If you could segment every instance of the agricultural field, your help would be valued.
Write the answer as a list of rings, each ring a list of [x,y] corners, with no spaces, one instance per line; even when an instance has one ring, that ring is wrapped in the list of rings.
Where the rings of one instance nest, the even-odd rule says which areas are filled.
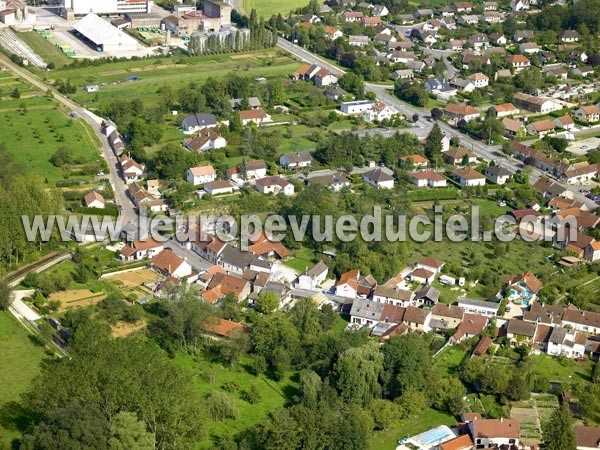
[[[191,57],[165,58],[123,61],[96,66],[69,68],[49,72],[48,77],[53,80],[68,80],[78,86],[93,84],[100,85],[100,93],[89,94],[80,89],[71,97],[76,101],[92,109],[96,101],[115,98],[128,99],[140,98],[148,105],[158,98],[157,91],[164,84],[164,80],[168,78],[170,87],[175,91],[184,85],[193,81],[202,84],[208,77],[223,77],[229,73],[236,72],[243,76],[256,77],[267,77],[286,76],[294,72],[301,64],[286,54],[275,50],[239,54]],[[125,81],[126,77],[134,75],[140,78],[134,81]]]
[[[71,290],[61,291],[54,293],[49,296],[49,301],[57,301],[61,304],[58,308],[58,312],[61,313],[73,308],[85,307],[97,304],[99,302],[106,296],[103,292],[93,292],[88,289],[69,289]]]
[[[555,394],[538,394],[534,393],[529,400],[514,403],[511,409],[511,418],[519,420],[521,427],[521,436],[524,444],[529,445],[539,444],[542,438],[541,431],[541,426],[548,421],[553,411],[558,405],[558,400]]]
[[[54,186],[58,180],[64,179],[66,175],[72,175],[76,178],[91,179],[90,175],[81,175],[77,173],[79,169],[89,164],[97,166],[101,165],[103,160],[98,150],[99,144],[92,130],[82,120],[72,118],[51,99],[45,97],[31,98],[33,102],[27,102],[23,99],[15,99],[5,100],[1,102],[4,112],[0,117],[0,143],[4,144],[13,156],[16,163],[20,165],[27,173],[38,174],[45,178],[49,186]],[[61,147],[67,148],[71,153],[74,163],[67,172],[53,164],[51,160],[53,154]]]
[[[28,391],[32,380],[40,371],[40,364],[45,354],[43,347],[37,344],[34,337],[8,313],[0,311],[0,370],[0,448],[11,448],[11,441],[20,437],[19,426],[23,426],[23,418],[19,417],[20,409],[16,406],[6,407],[10,402],[20,402],[20,395]]]
[[[307,6],[309,2],[306,0],[288,0],[284,1],[278,0],[242,0],[242,6],[244,11],[248,14],[250,14],[251,10],[255,9],[259,17],[269,18],[273,15],[276,15],[280,13],[285,17],[291,11]],[[318,2],[322,4],[322,1]]]
[[[151,291],[143,285],[146,283],[152,283],[158,281],[161,277],[153,271],[145,268],[142,268],[137,270],[108,276],[104,278],[104,280],[111,283],[125,295],[128,296],[133,296],[139,300],[145,297],[153,295]]]
[[[282,381],[276,382],[263,376],[258,377],[249,372],[252,365],[252,358],[245,358],[237,365],[231,368],[227,368],[200,357],[195,358],[190,355],[181,353],[175,358],[175,362],[189,369],[194,373],[195,381],[199,393],[203,395],[211,391],[217,391],[226,393],[234,398],[235,404],[239,410],[239,416],[237,420],[230,419],[220,422],[207,424],[207,437],[199,444],[198,449],[211,448],[219,442],[220,438],[226,437],[231,438],[238,432],[257,424],[275,410],[284,407],[295,395],[297,388],[297,376],[296,372],[290,372]],[[241,398],[244,391],[252,385],[256,386],[260,392],[262,399],[253,405]],[[239,392],[227,392],[223,387],[225,383],[237,383],[241,388]]]

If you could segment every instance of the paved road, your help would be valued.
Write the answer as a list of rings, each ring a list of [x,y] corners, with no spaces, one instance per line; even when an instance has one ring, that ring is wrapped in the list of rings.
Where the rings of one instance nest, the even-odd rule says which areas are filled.
[[[196,270],[201,271],[209,268],[214,265],[202,258],[197,254],[194,251],[183,248],[174,241],[169,241],[165,243],[164,247],[172,250],[177,255],[182,258],[185,258],[190,265]]]
[[[90,111],[76,104],[66,97],[56,91],[52,90],[55,99],[60,103],[69,108],[80,118],[90,125],[101,144],[101,149],[103,156],[108,163],[109,171],[109,179],[113,189],[116,203],[121,207],[121,213],[124,219],[124,223],[137,223],[137,213],[132,203],[126,195],[127,186],[121,177],[117,165],[117,159],[109,145],[105,136],[101,133],[100,129],[103,119]],[[13,72],[42,91],[46,92],[51,88],[49,86],[34,75],[16,65],[3,55],[0,55],[0,60],[5,66],[10,68]]]

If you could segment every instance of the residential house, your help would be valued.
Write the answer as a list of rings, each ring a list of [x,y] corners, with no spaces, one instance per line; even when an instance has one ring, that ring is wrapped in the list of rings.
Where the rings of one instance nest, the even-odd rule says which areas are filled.
[[[364,13],[362,12],[349,11],[345,11],[340,16],[343,21],[352,23],[353,22],[357,22],[361,21],[364,17]]]
[[[411,25],[415,23],[415,16],[407,14],[404,14],[399,16],[398,15],[398,19],[402,25]]]
[[[365,26],[369,26],[373,27],[378,25],[381,24],[381,17],[377,16],[364,16],[361,20],[362,25]]]
[[[207,166],[201,166],[189,168],[186,174],[186,181],[194,186],[198,185],[202,185],[216,180],[217,176],[216,172],[211,164]]]
[[[473,81],[457,76],[448,82],[450,86],[459,90],[465,93],[470,93],[474,91],[476,87]]]
[[[159,180],[156,179],[146,180],[146,187],[149,193],[155,198],[160,198],[163,196],[162,195],[159,188],[160,188]]]
[[[496,116],[499,118],[516,115],[519,114],[519,109],[515,107],[512,103],[504,103],[506,104],[495,105],[491,107],[496,113]]]
[[[600,121],[600,109],[595,105],[590,105],[588,106],[583,106],[572,111],[572,116],[581,122],[592,123]]]
[[[414,296],[414,300],[418,306],[432,307],[438,304],[440,296],[440,291],[434,287],[430,285],[426,285],[416,292]]]
[[[573,131],[576,129],[575,124],[573,120],[570,116],[565,115],[557,118],[553,119],[553,123],[555,124],[557,128],[559,128],[563,129],[567,131]]]
[[[298,277],[298,281],[296,285],[298,289],[312,290],[316,290],[326,279],[328,274],[328,266],[322,261],[320,261],[303,273]]]
[[[535,42],[526,42],[519,44],[519,51],[522,53],[531,54],[535,54],[539,53],[541,49],[538,46]]]
[[[237,247],[227,244],[223,249],[218,260],[218,264],[222,266],[226,273],[238,275],[242,275],[245,270],[250,268],[251,265],[256,258],[256,255],[249,251],[244,251]]]
[[[526,129],[523,122],[506,117],[502,121],[505,130],[504,135],[510,138],[519,138],[524,137],[527,133]]]
[[[281,192],[286,196],[293,195],[295,190],[294,185],[286,180],[279,176],[272,176],[268,177],[262,178],[256,180],[255,185],[255,189],[260,192],[264,194],[271,194],[275,195]]]
[[[490,42],[496,45],[503,46],[507,44],[507,40],[505,36],[503,34],[496,32],[492,32],[488,37]]]
[[[440,444],[439,450],[471,450],[473,447],[473,442],[469,434],[464,434]]]
[[[585,183],[590,181],[598,175],[598,164],[590,164],[586,161],[570,165],[561,175],[561,180],[565,181],[569,184],[576,184]]]
[[[575,308],[567,307],[564,312],[561,323],[563,327],[568,327],[574,330],[596,335],[600,334],[600,313],[588,311],[581,311]]]
[[[469,105],[461,105],[452,103],[448,103],[444,108],[444,114],[450,118],[455,124],[463,120],[467,122],[480,118],[480,112],[475,108]]]
[[[385,5],[374,5],[372,9],[371,13],[373,16],[384,17],[388,15],[389,11]]]
[[[487,48],[489,44],[489,39],[487,35],[483,34],[475,34],[477,35],[472,35],[469,39],[469,41],[472,45],[475,50],[479,50],[480,51],[483,49]]]
[[[412,155],[404,156],[400,157],[400,166],[404,166],[409,165],[416,169],[422,169],[427,168],[429,164],[429,160],[423,156],[418,154],[414,154]]]
[[[362,115],[366,122],[370,122],[388,120],[392,118],[395,114],[395,111],[391,107],[386,104],[382,102],[377,102],[372,105],[370,109],[363,111]]]
[[[89,192],[84,196],[84,203],[86,207],[90,208],[94,208],[103,209],[106,203],[104,197],[96,191],[93,190]]]
[[[543,120],[529,123],[526,127],[527,131],[532,134],[537,134],[541,138],[548,134],[553,133],[556,127],[552,120],[547,119]]]
[[[458,14],[466,13],[470,13],[472,10],[472,4],[469,2],[454,2],[451,6],[451,10]]]
[[[459,307],[464,311],[462,320],[459,324],[455,333],[450,339],[451,344],[455,344],[467,339],[481,335],[488,323],[488,318],[483,315],[466,312],[466,309],[459,304]]]
[[[435,279],[435,272],[429,270],[424,268],[416,268],[410,273],[408,277],[411,281],[424,284],[428,284],[432,283]]]
[[[350,323],[373,328],[380,323],[388,324],[388,326],[396,325],[402,323],[405,315],[405,308],[389,304],[378,303],[367,299],[359,299],[353,301],[350,313]]]
[[[179,279],[186,277],[192,274],[192,266],[184,259],[175,254],[173,250],[166,248],[151,259],[151,267],[164,275]]]
[[[511,347],[518,347],[524,344],[527,345],[532,346],[538,325],[535,323],[518,319],[510,319],[506,324],[506,336],[509,341]]]
[[[499,23],[504,22],[504,15],[496,11],[484,11],[482,15],[480,16],[480,20],[487,23]]]
[[[437,172],[433,171],[420,171],[418,172],[413,172],[409,174],[411,178],[412,183],[420,187],[447,187],[447,179],[442,175]]]
[[[312,164],[313,159],[310,152],[292,152],[281,155],[279,160],[279,164],[284,168],[288,170],[296,170],[300,169],[309,168]]]
[[[349,45],[354,46],[363,47],[368,45],[369,43],[369,38],[368,36],[360,35],[349,35],[348,41]]]
[[[460,185],[464,187],[482,186],[486,185],[485,176],[470,167],[466,167],[455,169],[452,173],[454,179],[459,182]]]
[[[267,166],[264,160],[246,160],[232,168],[227,169],[225,177],[235,182],[243,182],[247,180],[262,178],[266,177],[267,173]]]
[[[262,105],[258,97],[247,97],[247,103],[248,109],[259,109]],[[244,104],[244,99],[239,98],[237,99],[230,99],[229,102],[232,110],[242,110],[243,102]]]
[[[412,331],[417,331],[426,333],[432,330],[430,324],[432,315],[431,310],[427,309],[423,309],[412,306],[408,306],[404,312],[403,323],[405,325]]]
[[[217,126],[216,116],[213,114],[205,114],[195,113],[184,118],[181,128],[182,128],[184,134],[193,134],[205,128],[213,128]]]
[[[464,39],[450,39],[447,48],[450,50],[457,52],[462,51],[466,42]]]
[[[518,30],[514,33],[513,37],[513,41],[519,43],[517,42],[526,41],[530,41],[534,40],[534,31],[530,30]]]
[[[443,76],[438,78],[430,78],[425,81],[424,86],[426,90],[430,93],[440,97],[448,99],[456,95],[456,89],[449,84]]]
[[[124,180],[125,180],[126,184],[136,183],[142,178],[145,170],[145,164],[141,163],[138,163],[133,159],[126,156],[121,156],[118,160]]]
[[[390,62],[398,64],[399,63],[408,64],[409,61],[415,61],[417,58],[414,52],[401,50],[399,51],[395,51],[388,55]]]
[[[333,85],[338,82],[338,76],[337,76],[326,69],[321,69],[314,77],[314,82],[317,87],[321,88]]]
[[[468,423],[469,433],[477,449],[493,448],[497,448],[501,446],[513,446],[518,447],[520,438],[520,422],[516,419],[509,419],[502,418],[498,419],[476,419]]]
[[[151,193],[141,186],[136,183],[132,183],[127,190],[127,194],[137,208],[147,207],[151,212],[165,212],[168,208],[168,204],[164,200],[155,198]]]
[[[425,257],[417,262],[416,267],[419,268],[425,269],[432,272],[436,275],[440,273],[445,264],[444,262],[436,259],[432,257]]]
[[[223,273],[216,273],[210,281],[205,291],[201,295],[202,298],[209,303],[217,303],[219,300],[228,295],[232,295],[238,302],[247,299],[251,292],[251,285],[249,281],[234,275]]]
[[[360,279],[360,273],[358,269],[356,269],[347,272],[341,275],[339,280],[336,284],[335,289],[335,295],[338,296],[348,298],[357,298],[358,290],[358,282]]]
[[[462,68],[466,70],[470,68],[470,64],[474,62],[479,62],[482,66],[489,65],[491,62],[489,56],[477,54],[472,51],[465,51],[462,55]]]
[[[515,93],[513,99],[513,104],[518,108],[537,113],[548,113],[562,109],[562,105],[559,103],[550,99],[545,98],[522,93]]]
[[[399,69],[401,70],[396,70],[392,73],[392,77],[394,80],[399,79],[407,79],[409,80],[414,78],[414,74],[413,70],[409,69]]]
[[[434,14],[433,10],[431,9],[423,8],[425,9],[419,9],[414,13],[414,17],[418,19],[429,19],[433,18]]]
[[[506,58],[506,60],[514,72],[519,72],[531,66],[531,61],[525,56],[521,54],[517,54],[515,55],[511,55]]]
[[[199,131],[197,136],[193,138],[183,138],[183,146],[191,151],[202,152],[214,149],[224,148],[227,144],[226,139],[221,136],[216,130],[209,128],[204,128]]]
[[[568,43],[579,42],[581,38],[580,34],[576,31],[571,29],[563,31],[563,32],[559,37],[560,41]]]
[[[329,100],[338,101],[343,98],[350,95],[349,93],[340,87],[336,85],[331,87],[330,87],[325,91],[325,95]]]
[[[127,246],[120,250],[119,257],[122,261],[129,262],[154,257],[164,249],[164,244],[155,240],[149,236],[146,240],[137,240],[130,242],[129,241]]]
[[[251,329],[247,326],[237,322],[217,317],[209,317],[204,323],[202,327],[205,332],[217,338],[234,339],[241,337],[244,333],[249,333]]]
[[[356,115],[361,114],[366,111],[372,108],[374,102],[367,100],[357,100],[359,101],[343,102],[341,103],[340,108],[343,113],[350,115]]]
[[[345,176],[338,173],[333,173],[331,174],[321,175],[315,176],[308,178],[307,182],[308,186],[315,185],[321,185],[329,188],[337,192],[346,187],[350,187],[350,182]]]
[[[258,126],[260,126],[263,124],[272,122],[271,116],[262,108],[256,108],[258,109],[253,109],[239,112],[241,121],[243,126],[253,123]]]
[[[470,14],[472,15],[462,15],[457,19],[457,23],[461,24],[462,25],[476,25],[479,21],[479,16]]]
[[[233,184],[229,181],[223,180],[213,180],[215,181],[205,183],[203,188],[205,192],[211,195],[229,194],[233,193],[234,188]]]
[[[584,256],[586,260],[590,262],[594,262],[600,260],[600,241],[596,242],[593,242],[588,244],[584,249]]]
[[[578,425],[574,427],[575,431],[575,435],[577,450],[597,450],[600,446],[600,427],[595,427]]]
[[[477,162],[477,156],[472,152],[468,150],[463,147],[458,147],[448,151],[443,154],[444,161],[448,164],[457,165],[462,165],[469,164]]]
[[[373,301],[375,302],[405,307],[411,305],[414,297],[414,293],[407,289],[403,289],[395,286],[379,285],[374,288],[373,293]]]
[[[547,325],[552,327],[561,325],[563,316],[566,308],[556,305],[552,305],[536,302],[531,302],[529,305],[529,311],[524,311],[523,316],[523,320]]]
[[[458,306],[462,307],[466,313],[477,314],[489,317],[493,317],[496,316],[500,305],[498,303],[486,301],[467,299],[469,298],[460,298],[458,302]]]
[[[432,320],[430,324],[434,328],[439,328],[446,329],[451,328],[453,329],[458,327],[463,320],[464,312],[463,308],[453,305],[449,305],[442,303],[437,303],[432,309]]]
[[[594,73],[594,68],[591,66],[584,66],[573,69],[573,73],[580,76],[585,77],[593,76],[595,72]]]
[[[474,84],[476,88],[483,88],[489,85],[489,78],[484,74],[479,72],[470,75],[466,78],[468,79]]]
[[[504,185],[509,180],[512,175],[510,171],[501,166],[488,166],[484,171],[484,175],[491,179],[495,183],[499,185]]]
[[[331,41],[333,41],[343,36],[343,35],[342,31],[338,28],[336,27],[328,26],[324,28],[325,36]]]
[[[387,189],[393,189],[394,185],[394,180],[393,176],[388,173],[381,168],[376,168],[376,169],[363,173],[363,180],[368,184],[374,187],[382,188]]]
[[[455,30],[457,29],[456,22],[454,18],[450,16],[445,16],[447,17],[443,17],[440,21],[441,26],[449,30]]]

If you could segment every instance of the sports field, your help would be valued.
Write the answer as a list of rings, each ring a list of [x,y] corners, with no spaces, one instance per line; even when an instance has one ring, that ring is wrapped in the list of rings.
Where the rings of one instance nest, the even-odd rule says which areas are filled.
[[[243,0],[242,2],[244,10],[248,15],[252,9],[256,10],[259,17],[263,16],[263,17],[267,18],[280,13],[285,17],[289,12],[308,5],[309,1],[305,0]],[[320,0],[319,3],[323,3]]]

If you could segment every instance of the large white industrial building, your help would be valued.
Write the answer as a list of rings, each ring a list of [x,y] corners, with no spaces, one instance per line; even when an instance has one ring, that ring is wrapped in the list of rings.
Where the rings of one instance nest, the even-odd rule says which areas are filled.
[[[101,14],[115,14],[138,13],[151,13],[152,0],[64,0],[64,8],[71,14],[77,16],[86,15],[90,13]]]
[[[115,27],[105,20],[99,17],[95,13],[90,13],[78,22],[73,28],[96,46],[99,51],[112,52],[121,52],[134,51],[139,49],[140,45],[135,39],[128,35],[123,31]]]

